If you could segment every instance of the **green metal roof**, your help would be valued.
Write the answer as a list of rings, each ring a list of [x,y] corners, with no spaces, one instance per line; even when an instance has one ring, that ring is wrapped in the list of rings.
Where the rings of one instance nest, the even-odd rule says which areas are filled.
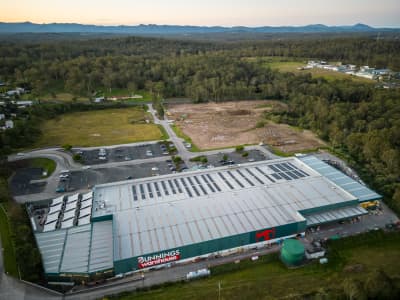
[[[310,155],[311,156],[300,157],[300,160],[319,173],[330,180],[355,197],[361,202],[376,200],[383,197],[372,190],[346,175],[342,172],[338,170],[326,163],[322,161],[314,156]]]

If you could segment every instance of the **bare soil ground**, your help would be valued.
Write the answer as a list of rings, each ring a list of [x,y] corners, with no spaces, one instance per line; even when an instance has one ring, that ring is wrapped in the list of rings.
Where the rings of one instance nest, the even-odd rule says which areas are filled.
[[[206,149],[219,148],[239,145],[244,144],[256,144],[262,142],[271,145],[284,152],[295,152],[308,149],[316,148],[325,145],[312,132],[293,128],[287,125],[269,122],[262,128],[256,128],[256,123],[262,119],[262,113],[267,110],[271,110],[275,106],[284,106],[285,104],[275,101],[236,101],[234,102],[196,104],[183,104],[169,105],[168,110],[169,118],[175,120],[176,125],[201,149]]]

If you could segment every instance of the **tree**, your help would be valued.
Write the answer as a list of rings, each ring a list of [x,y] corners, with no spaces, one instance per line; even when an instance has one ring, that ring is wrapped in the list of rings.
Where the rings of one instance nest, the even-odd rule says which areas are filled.
[[[397,298],[396,295],[395,287],[392,280],[384,271],[379,269],[372,272],[368,274],[368,277],[364,284],[364,288],[367,294],[369,299],[377,299],[388,300]]]
[[[342,287],[345,295],[347,299],[352,300],[360,300],[367,299],[366,295],[365,294],[364,289],[360,281],[350,278],[345,278],[342,284]]]

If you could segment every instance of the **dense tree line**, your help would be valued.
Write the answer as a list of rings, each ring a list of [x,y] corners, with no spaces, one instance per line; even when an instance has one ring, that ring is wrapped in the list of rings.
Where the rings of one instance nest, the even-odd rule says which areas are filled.
[[[327,38],[290,39],[228,43],[220,42],[181,41],[132,37],[126,38],[98,39],[83,41],[60,41],[36,43],[25,43],[14,41],[5,41],[0,46],[0,79],[20,85],[25,84],[32,87],[34,94],[39,95],[58,87],[76,94],[87,95],[99,88],[131,88],[144,89],[161,82],[165,85],[165,96],[177,97],[181,96],[219,100],[231,98],[243,98],[249,89],[254,95],[260,90],[260,85],[271,82],[274,75],[262,68],[243,59],[247,57],[259,57],[268,56],[325,59],[335,60],[362,65],[367,64],[378,67],[388,67],[400,70],[400,40],[392,38],[377,39],[365,37]]]

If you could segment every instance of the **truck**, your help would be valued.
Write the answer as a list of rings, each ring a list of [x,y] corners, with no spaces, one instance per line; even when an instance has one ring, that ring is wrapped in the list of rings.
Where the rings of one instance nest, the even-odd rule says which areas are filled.
[[[186,278],[188,280],[190,280],[198,278],[206,277],[210,275],[210,270],[206,268],[202,269],[200,269],[196,271],[194,271],[187,273]]]

